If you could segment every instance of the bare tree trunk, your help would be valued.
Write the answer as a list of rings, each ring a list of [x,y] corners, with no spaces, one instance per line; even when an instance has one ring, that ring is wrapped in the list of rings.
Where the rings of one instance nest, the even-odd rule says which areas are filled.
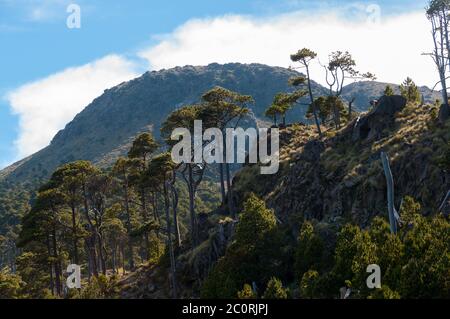
[[[228,205],[231,217],[235,217],[235,210],[233,198],[231,183],[231,177],[230,168],[228,163],[225,163],[226,173],[227,194],[228,198]]]
[[[122,257],[122,275],[126,275],[125,262],[125,250],[124,245],[122,245],[120,246],[120,250]]]
[[[388,157],[386,153],[382,152],[381,154],[381,158],[386,178],[387,188],[388,210],[391,233],[396,234],[397,232],[397,224],[395,216],[394,197],[394,185],[393,176],[390,168],[389,161]]]
[[[178,214],[177,208],[178,206],[178,191],[176,190],[175,183],[175,172],[173,172],[174,176],[172,181],[170,185],[172,196],[172,207],[174,224],[175,236],[176,242],[179,248],[180,246],[181,248],[181,236],[179,227]]]
[[[61,271],[59,263],[59,257],[57,249],[56,231],[54,226],[53,225],[52,234],[53,255],[54,260],[55,274],[55,278],[56,292],[58,296],[61,296],[62,292],[61,279]]]
[[[50,277],[50,289],[53,296],[55,293],[54,279],[53,276],[54,270],[53,272],[54,263],[52,262],[50,262],[50,269],[49,273]],[[52,256],[51,248],[50,243],[50,237],[47,233],[47,240],[46,242],[47,246],[47,250],[49,258]]]
[[[448,191],[441,205],[440,206],[438,211],[444,213],[443,211],[448,202],[448,200],[450,197],[450,191]]]
[[[77,230],[76,219],[76,208],[74,203],[71,204],[72,220],[72,226],[73,246],[73,253],[74,263],[78,265],[79,265],[79,261],[78,244]]]
[[[308,92],[310,97],[310,101],[312,106],[312,109],[316,126],[318,131],[319,137],[322,137],[322,133],[318,117],[317,113],[317,109],[314,103],[314,99],[313,95],[311,82],[310,75],[309,67],[307,63],[305,63],[306,70],[307,74]]]
[[[354,96],[349,102],[348,107],[348,121],[350,122],[352,119],[352,111],[353,113],[352,107],[355,100]]]
[[[104,252],[103,240],[102,236],[98,230],[97,234],[98,240],[97,239],[98,245],[98,254],[100,262],[101,270],[102,274],[105,275],[107,270],[106,267],[106,262]]]
[[[172,295],[173,299],[177,299],[177,290],[176,273],[176,269],[174,251],[172,240],[172,235],[170,215],[169,208],[169,198],[167,187],[167,181],[164,181],[164,202],[166,219],[167,229],[167,245],[169,250],[171,269],[171,275]]]
[[[114,274],[118,273],[117,268],[117,259],[116,261],[117,255],[117,246],[114,242],[112,245],[111,243],[111,256],[112,270]]]
[[[127,222],[126,224],[128,236],[128,257],[129,267],[131,271],[134,270],[135,266],[134,261],[134,257],[132,241],[131,233],[132,231],[131,218],[131,214],[129,206],[129,193],[128,182],[126,181],[124,186],[125,190],[125,207],[127,215]]]
[[[221,196],[222,200],[222,204],[224,204],[226,200],[225,186],[224,181],[224,165],[223,163],[219,163],[220,180]]]
[[[93,234],[91,234],[88,240],[89,257],[90,261],[92,274],[96,277],[98,277],[98,267],[97,256],[95,246],[96,244],[95,233]]]
[[[191,233],[192,247],[196,247],[198,244],[198,231],[197,218],[195,210],[195,187],[194,183],[192,167],[191,164],[187,164],[188,166],[188,181],[189,203],[190,216],[191,226]]]
[[[160,226],[161,224],[161,222],[158,210],[157,194],[158,193],[154,192],[152,198],[152,204],[154,217],[155,221],[157,221]],[[158,239],[160,238],[160,232],[159,227],[157,227],[155,232]]]
[[[147,204],[145,195],[145,190],[143,187],[141,190],[141,204],[144,223],[148,223]],[[150,254],[150,247],[149,240],[148,231],[145,231],[144,235],[145,249],[145,257],[148,261]]]
[[[92,223],[91,219],[89,215],[89,207],[86,187],[86,183],[83,183],[82,187],[83,195],[83,201],[85,213],[85,216],[88,222],[88,230],[90,234],[90,235],[87,240],[88,254],[89,262],[91,266],[91,270],[93,275],[98,278],[98,269],[96,257],[95,246],[96,237],[94,225]]]
[[[439,112],[439,122],[444,123],[450,116],[450,108],[448,102],[448,97],[446,81],[447,80],[446,73],[446,66],[448,63],[449,58],[448,54],[450,47],[448,36],[448,24],[446,18],[446,14],[444,11],[443,16],[437,15],[430,17],[430,19],[432,26],[432,32],[434,47],[434,51],[432,55],[435,63],[438,70],[442,89],[441,91],[443,102]],[[447,57],[446,54],[446,48],[447,50]],[[439,25],[438,27],[437,22]]]

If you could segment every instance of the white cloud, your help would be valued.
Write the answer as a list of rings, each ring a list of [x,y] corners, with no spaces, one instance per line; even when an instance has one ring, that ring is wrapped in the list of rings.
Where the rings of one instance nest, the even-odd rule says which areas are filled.
[[[319,53],[320,60],[325,63],[330,52],[338,50],[347,50],[352,53],[361,71],[370,71],[376,74],[380,81],[399,83],[410,75],[418,84],[432,86],[437,80],[431,59],[420,54],[431,49],[430,27],[423,11],[394,16],[381,16],[381,23],[370,23],[370,12],[363,12],[368,17],[351,19],[345,12],[335,10],[333,14],[325,13],[298,12],[286,15],[281,15],[270,18],[257,18],[236,15],[192,20],[179,27],[172,33],[164,36],[158,44],[139,52],[139,56],[147,59],[153,69],[169,68],[179,65],[202,65],[214,62],[222,63],[233,62],[249,63],[254,62],[286,67],[292,64],[288,56],[303,47],[308,47]],[[312,77],[319,82],[324,82],[323,68],[317,65],[313,68]]]
[[[54,135],[68,123],[79,112],[95,98],[102,94],[105,89],[137,76],[132,63],[121,56],[115,55],[110,55],[96,61],[82,66],[70,68],[40,80],[22,86],[8,93],[6,97],[9,102],[13,113],[19,115],[20,128],[18,138],[15,142],[19,159],[27,156],[48,145]]]

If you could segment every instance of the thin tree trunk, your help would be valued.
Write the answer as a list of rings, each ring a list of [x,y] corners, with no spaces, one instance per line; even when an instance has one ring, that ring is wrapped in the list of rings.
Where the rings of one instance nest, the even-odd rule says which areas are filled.
[[[172,240],[171,227],[172,229],[171,224],[169,208],[169,202],[167,186],[167,181],[164,181],[164,187],[163,185],[164,191],[164,202],[166,219],[167,229],[167,245],[169,250],[171,269],[171,275],[172,295],[173,299],[177,299],[177,292],[176,273],[176,269],[174,251]]]
[[[179,226],[178,215],[177,207],[178,205],[178,195],[177,190],[176,190],[174,185],[171,185],[172,197],[172,205],[173,217],[174,223],[175,237],[178,247],[181,247],[181,238]]]
[[[226,173],[227,192],[228,198],[228,205],[230,213],[232,217],[235,217],[235,210],[233,198],[231,183],[231,177],[230,168],[228,163],[225,163]]]
[[[382,162],[386,178],[387,188],[388,210],[391,233],[396,234],[397,232],[397,225],[395,217],[394,196],[394,183],[392,174],[389,163],[389,160],[386,153],[382,152],[381,155]]]
[[[144,223],[148,222],[147,206],[145,194],[145,189],[141,188],[141,204]],[[145,256],[146,260],[148,260],[150,255],[150,247],[149,240],[148,231],[145,231],[144,236],[145,252]]]
[[[125,207],[127,215],[127,222],[126,224],[128,236],[128,257],[129,267],[131,271],[134,270],[135,266],[134,261],[134,257],[132,241],[131,233],[132,229],[131,220],[131,215],[129,205],[129,194],[128,183],[126,180],[124,185],[125,193]]]
[[[96,277],[98,277],[98,266],[96,250],[95,245],[96,245],[96,241],[95,237],[96,237],[95,233],[89,237],[89,245],[88,243],[89,251],[89,257],[91,261],[91,266],[93,275]]]
[[[155,191],[152,197],[152,204],[154,217],[155,221],[157,221],[159,225],[157,226],[161,225],[160,217],[159,214],[158,209],[157,194]],[[160,231],[158,226],[155,231],[158,239],[160,238]]]
[[[306,72],[307,72],[308,92],[310,97],[310,101],[312,105],[312,107],[315,123],[318,131],[319,137],[322,137],[322,133],[317,113],[317,109],[314,103],[314,99],[313,95],[311,82],[310,75],[309,67],[307,63],[305,61]]]
[[[74,263],[78,265],[79,265],[79,261],[78,244],[77,230],[76,219],[76,208],[74,203],[71,204],[72,216],[72,226],[73,246],[73,251]]]
[[[352,106],[355,100],[355,98],[352,98],[348,105],[348,121],[350,122],[352,119]]]
[[[58,296],[61,296],[62,292],[61,287],[61,273],[59,265],[59,257],[57,249],[56,233],[55,226],[53,226],[52,231],[52,236],[53,254],[55,269],[55,278],[56,292]]]
[[[102,274],[105,275],[107,270],[106,267],[106,263],[104,253],[103,241],[102,236],[98,230],[97,234],[98,240],[97,239],[98,245],[98,255],[100,263],[101,269]]]
[[[226,200],[225,186],[224,179],[224,165],[223,163],[219,163],[220,180],[221,196],[222,200],[222,204],[224,204]]]
[[[227,194],[228,206],[229,212],[232,217],[235,217],[234,205],[233,200],[231,184],[231,177],[229,163],[225,162],[224,164],[226,177]],[[224,143],[224,154],[227,154],[227,143]]]
[[[116,261],[117,255],[117,246],[114,242],[113,244],[111,244],[112,249],[111,250],[111,254],[112,270],[114,274],[118,273],[117,270],[117,259]]]
[[[192,167],[189,163],[188,166],[188,181],[189,203],[190,216],[191,226],[192,247],[196,247],[198,244],[197,218],[195,210],[195,189],[193,177]]]
[[[55,294],[55,290],[53,274],[55,272],[53,271],[54,263],[52,262],[50,262],[50,273],[49,271],[50,279],[50,289],[53,295]],[[53,257],[52,256],[52,254],[50,244],[50,237],[47,233],[47,240],[46,242],[47,246],[47,250],[49,258]]]
[[[120,248],[121,253],[122,257],[122,275],[126,275],[125,262],[125,250],[124,245],[121,245]]]
[[[84,182],[82,186],[83,194],[83,200],[86,219],[87,219],[89,223],[88,227],[90,234],[89,238],[87,239],[88,243],[87,244],[89,252],[88,254],[89,256],[92,274],[96,277],[98,277],[98,271],[96,258],[95,247],[95,238],[96,236],[94,227],[89,216],[89,209],[87,193],[86,187],[86,183]]]

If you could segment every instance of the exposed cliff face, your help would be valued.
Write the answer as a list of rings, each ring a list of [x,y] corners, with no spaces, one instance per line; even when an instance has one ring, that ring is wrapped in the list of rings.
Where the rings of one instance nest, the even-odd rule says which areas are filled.
[[[379,154],[382,150],[388,153],[394,177],[396,197],[395,206],[399,209],[402,198],[407,195],[414,197],[421,203],[428,214],[436,213],[450,186],[450,174],[438,164],[450,139],[449,122],[444,125],[439,124],[436,118],[437,107],[408,105],[402,97],[395,96],[388,98],[383,98],[375,109],[350,123],[340,131],[321,140],[316,139],[309,141],[312,135],[311,128],[302,126],[287,128],[282,134],[284,142],[281,153],[283,162],[281,171],[276,175],[270,176],[259,175],[255,167],[247,167],[237,174],[234,185],[238,198],[244,198],[246,192],[253,191],[265,198],[269,206],[273,208],[282,221],[287,222],[294,216],[302,216],[331,223],[353,221],[365,227],[371,218],[377,215],[387,214],[386,193],[386,183]]]

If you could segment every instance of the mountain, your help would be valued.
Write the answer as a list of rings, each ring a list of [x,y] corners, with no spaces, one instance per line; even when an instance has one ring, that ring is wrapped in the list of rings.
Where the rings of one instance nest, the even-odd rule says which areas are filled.
[[[378,99],[382,96],[387,85],[391,86],[395,94],[400,94],[400,86],[395,84],[372,81],[361,81],[348,84],[344,87],[342,92],[342,96],[345,100],[349,101],[355,98],[354,105],[356,109],[360,111],[366,111],[369,107],[369,101],[373,100]],[[423,96],[426,103],[433,103],[437,100],[441,99],[440,93],[432,90],[425,86],[421,86],[419,90]]]
[[[204,92],[217,85],[245,94],[252,95],[256,102],[251,107],[255,121],[267,120],[264,116],[265,108],[271,104],[275,93],[292,90],[288,83],[289,78],[301,75],[297,71],[279,67],[274,67],[258,64],[246,64],[232,63],[223,65],[213,64],[206,66],[186,66],[165,70],[148,72],[137,78],[107,90],[84,109],[54,137],[49,146],[30,156],[0,171],[0,234],[4,234],[8,227],[18,223],[18,216],[24,213],[36,187],[52,173],[59,165],[76,160],[89,160],[102,167],[107,167],[117,158],[126,153],[133,139],[141,132],[151,130],[158,138],[160,125],[171,111],[183,105],[198,102]],[[369,100],[381,96],[387,83],[369,82],[358,82],[347,85],[343,91],[343,97],[347,99],[356,98],[355,107],[366,111]],[[304,120],[305,108],[296,107],[287,114],[287,122],[296,122]],[[313,81],[313,91],[316,96],[326,94],[329,90]],[[422,88],[427,99],[431,101],[439,96],[426,88]],[[306,96],[301,103],[309,101]]]
[[[48,147],[0,172],[0,176],[16,183],[31,179],[46,177],[60,164],[80,159],[88,160],[105,167],[126,151],[133,138],[140,132],[151,130],[158,138],[160,125],[171,111],[183,105],[195,103],[199,101],[203,93],[215,86],[221,86],[240,93],[253,96],[255,104],[251,107],[257,118],[264,119],[265,108],[270,105],[276,93],[290,90],[287,80],[300,74],[296,71],[257,64],[244,65],[235,63],[226,65],[212,64],[205,66],[188,66],[153,72],[147,72],[140,77],[107,90],[81,112],[55,136]],[[287,116],[290,121],[302,120],[304,114],[297,108]],[[314,82],[314,90],[319,94],[324,92],[324,88]]]
[[[127,152],[134,138],[141,132],[151,130],[158,139],[161,124],[170,112],[183,105],[199,102],[203,93],[215,86],[221,86],[245,94],[253,96],[255,102],[251,109],[257,118],[264,119],[264,112],[267,106],[271,104],[276,93],[291,90],[288,84],[289,79],[300,74],[295,71],[279,67],[274,67],[258,64],[242,64],[234,63],[225,65],[213,64],[206,66],[188,66],[158,71],[148,72],[137,78],[107,90],[84,109],[54,137],[49,146],[26,158],[0,171],[0,235],[11,234],[7,237],[15,237],[21,216],[28,210],[30,200],[41,183],[60,165],[77,160],[88,160],[101,167],[106,168],[116,159]],[[289,122],[302,120],[305,112],[296,107],[288,116]],[[326,90],[317,83],[313,83],[313,90],[318,94],[323,94]]]
[[[423,105],[408,103],[402,96],[380,97],[387,83],[362,82],[351,84],[344,88],[344,99],[355,98],[355,107],[366,111],[369,99],[381,98],[377,106],[341,128],[324,127],[324,136],[319,139],[314,126],[299,123],[304,117],[304,108],[295,107],[287,116],[290,124],[280,130],[280,170],[275,175],[261,175],[258,165],[245,165],[233,176],[232,195],[241,217],[237,219],[230,215],[225,203],[221,204],[216,183],[204,180],[198,194],[198,247],[190,246],[187,189],[180,189],[178,214],[183,240],[176,250],[174,273],[178,279],[179,296],[186,298],[235,298],[237,292],[248,282],[263,289],[272,276],[280,277],[289,287],[297,287],[300,279],[297,267],[303,263],[303,257],[319,256],[319,261],[299,273],[320,276],[320,292],[311,296],[336,298],[340,287],[353,278],[353,266],[365,255],[396,256],[397,252],[389,249],[404,247],[390,272],[400,268],[402,280],[408,280],[410,272],[417,275],[426,265],[437,264],[440,272],[427,271],[438,294],[446,294],[444,277],[448,261],[435,257],[448,254],[448,235],[449,224],[438,219],[423,220],[417,215],[414,223],[406,222],[398,241],[392,244],[387,221],[386,181],[380,159],[380,152],[388,152],[395,184],[394,204],[402,217],[410,218],[409,213],[418,211],[435,217],[439,211],[448,216],[450,204],[444,205],[443,199],[450,186],[448,168],[450,149],[449,123],[437,122],[438,107],[432,103]],[[15,246],[21,218],[26,212],[38,186],[61,164],[81,158],[107,169],[117,157],[126,153],[132,140],[141,132],[151,130],[158,139],[160,125],[171,111],[182,105],[199,102],[203,92],[217,85],[254,97],[255,103],[252,107],[252,121],[261,122],[264,112],[276,93],[290,90],[287,80],[300,74],[293,70],[256,64],[212,64],[204,67],[189,66],[147,73],[140,77],[107,90],[90,104],[56,135],[49,146],[0,172],[0,266],[11,262],[11,269],[15,269],[14,258],[21,253]],[[153,259],[143,259],[143,241],[135,239],[136,255],[142,263],[122,277],[110,276],[107,285],[112,291],[103,292],[101,296],[129,298],[169,298],[172,292],[169,271],[169,257],[167,253]],[[334,262],[347,258],[333,258],[348,249],[341,249],[342,238],[351,245],[355,239],[354,255],[342,265]],[[416,294],[409,282],[396,288],[397,280],[387,280],[406,297]],[[138,224],[138,228],[127,231],[129,236],[139,239],[146,227]],[[115,227],[107,232],[112,236],[107,246],[116,252]],[[155,250],[159,254],[162,241],[157,231],[154,238]],[[315,95],[326,94],[328,90],[313,82]],[[421,87],[427,100],[432,102],[437,94]],[[365,240],[371,236],[378,241],[367,247]],[[355,236],[346,241],[345,232],[355,232]],[[411,259],[423,261],[423,265],[410,264]],[[119,221],[124,218],[121,210],[115,212]],[[412,205],[409,195],[423,206]],[[420,255],[416,254],[416,243],[421,244]],[[125,269],[125,258],[122,250],[122,270]],[[60,228],[62,241],[65,237],[65,228]],[[89,293],[91,286],[87,285],[82,293]],[[430,296],[426,289],[419,297]],[[24,280],[32,285],[35,277]],[[410,204],[407,209],[402,208],[404,201]],[[25,251],[24,258],[35,257]],[[294,288],[293,296],[298,298],[299,292]],[[137,212],[140,203],[132,203]],[[424,256],[433,247],[431,257]],[[296,240],[306,234],[309,239]],[[22,268],[29,259],[22,259]],[[350,274],[340,271],[343,266]],[[419,237],[417,243],[410,239]],[[111,205],[118,198],[111,198]]]
[[[84,109],[54,137],[49,146],[34,154],[0,171],[0,179],[7,179],[11,182],[16,183],[47,177],[59,165],[79,159],[89,160],[104,167],[109,165],[119,156],[125,153],[134,137],[141,132],[151,130],[158,138],[160,125],[171,111],[181,106],[198,102],[204,92],[215,86],[220,86],[254,97],[256,103],[250,107],[258,120],[265,120],[264,111],[272,102],[274,95],[279,92],[293,90],[288,84],[289,78],[302,75],[294,70],[257,64],[245,64],[234,63],[225,65],[213,64],[206,66],[188,66],[159,71],[147,72],[140,77],[107,90]],[[355,82],[343,88],[343,98],[349,100],[355,97],[355,107],[362,112],[368,109],[370,100],[380,98],[387,83],[373,82]],[[287,113],[288,122],[304,120],[305,108],[300,109],[297,107]],[[440,95],[423,86],[422,91],[426,100],[433,103]],[[316,82],[312,82],[315,96],[327,94],[328,90]],[[398,86],[391,84],[392,87],[398,90]],[[301,102],[308,101],[307,96]]]

